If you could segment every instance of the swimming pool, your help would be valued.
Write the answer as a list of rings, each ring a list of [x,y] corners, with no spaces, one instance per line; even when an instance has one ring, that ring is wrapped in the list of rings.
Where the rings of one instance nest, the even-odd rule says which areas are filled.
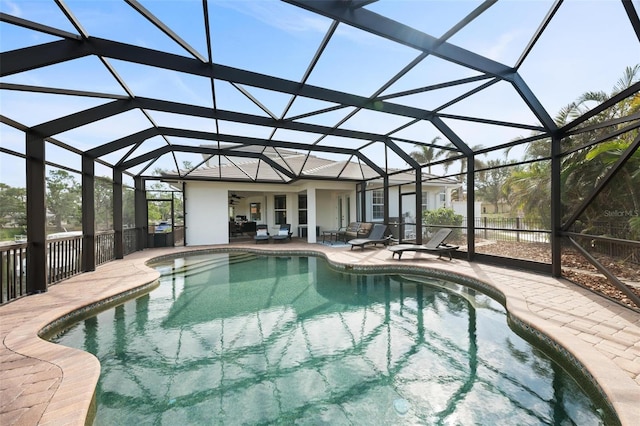
[[[151,293],[76,324],[52,340],[89,351],[99,358],[103,369],[98,387],[96,424],[333,424],[497,424],[508,419],[509,424],[612,424],[617,422],[602,401],[592,400],[563,369],[508,328],[504,307],[489,297],[466,287],[437,279],[415,276],[351,274],[334,270],[322,259],[313,257],[280,257],[217,253],[166,260],[154,266],[163,273],[160,286]]]

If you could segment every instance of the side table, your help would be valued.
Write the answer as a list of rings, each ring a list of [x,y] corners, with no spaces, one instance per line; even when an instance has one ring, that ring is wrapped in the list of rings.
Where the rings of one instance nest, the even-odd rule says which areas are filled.
[[[328,237],[330,243],[333,240],[337,242],[338,230],[325,230],[323,231],[322,232],[322,242],[324,243],[327,237]]]

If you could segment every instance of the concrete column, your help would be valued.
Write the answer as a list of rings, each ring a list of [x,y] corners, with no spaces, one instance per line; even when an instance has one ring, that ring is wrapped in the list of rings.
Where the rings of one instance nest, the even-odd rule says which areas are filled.
[[[307,191],[307,243],[316,243],[317,241],[316,231],[317,221],[317,203],[316,188],[308,188]]]

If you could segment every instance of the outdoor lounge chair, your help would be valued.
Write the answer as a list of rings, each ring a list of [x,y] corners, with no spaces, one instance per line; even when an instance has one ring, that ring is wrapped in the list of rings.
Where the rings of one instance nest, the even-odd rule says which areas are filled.
[[[256,244],[260,241],[264,241],[269,242],[270,236],[268,232],[268,226],[265,224],[258,224],[256,227],[256,234],[254,237]]]
[[[448,228],[442,228],[434,234],[432,238],[425,244],[421,245],[401,244],[389,247],[388,250],[392,251],[392,257],[393,259],[397,253],[399,261],[404,251],[426,252],[434,254],[437,253],[440,259],[443,253],[448,254],[449,260],[453,259],[451,253],[460,247],[444,243],[444,240],[451,234],[452,230]]]
[[[277,235],[273,235],[271,238],[275,241],[284,241],[288,239],[291,240],[292,237],[291,226],[290,224],[281,224]]]
[[[385,236],[387,229],[387,225],[381,224],[374,224],[368,237],[366,238],[360,238],[349,240],[348,242],[351,246],[351,251],[354,246],[360,246],[363,250],[365,245],[372,244],[376,245],[379,243],[386,245],[390,242],[390,236]]]

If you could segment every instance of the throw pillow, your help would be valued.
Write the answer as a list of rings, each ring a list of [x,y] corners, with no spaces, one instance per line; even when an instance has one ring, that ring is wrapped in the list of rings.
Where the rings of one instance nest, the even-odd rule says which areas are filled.
[[[265,229],[258,229],[256,233],[257,236],[267,236],[267,230]]]
[[[288,236],[288,231],[285,229],[280,229],[278,235],[281,236]]]

